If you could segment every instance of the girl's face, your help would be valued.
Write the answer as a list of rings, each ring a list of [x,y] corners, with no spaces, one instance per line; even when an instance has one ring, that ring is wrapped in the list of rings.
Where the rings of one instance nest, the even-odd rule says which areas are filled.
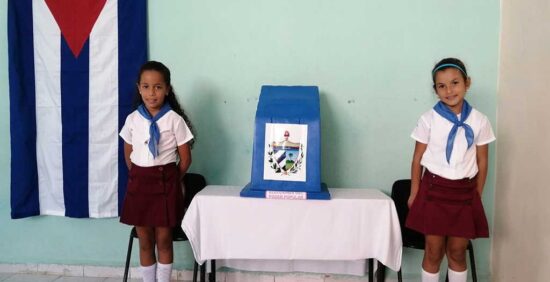
[[[448,106],[455,114],[459,114],[461,112],[464,98],[468,89],[470,85],[470,80],[468,77],[465,81],[461,71],[455,68],[447,68],[436,72],[435,77],[435,86],[436,94],[442,102]]]
[[[147,109],[152,116],[159,112],[160,108],[163,106],[165,99],[169,92],[169,87],[166,83],[161,73],[157,71],[153,70],[144,70],[141,75],[140,80],[137,86],[140,94],[142,98],[144,104]]]

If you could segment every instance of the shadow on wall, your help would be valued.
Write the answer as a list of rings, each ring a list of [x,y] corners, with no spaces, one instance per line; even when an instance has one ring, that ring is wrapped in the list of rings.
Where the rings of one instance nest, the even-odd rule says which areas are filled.
[[[200,81],[192,86],[192,97],[190,105],[194,114],[191,118],[195,128],[196,142],[192,152],[193,160],[190,172],[195,172],[203,174],[207,180],[208,184],[221,184],[219,180],[228,179],[227,175],[230,171],[226,167],[230,162],[230,154],[223,149],[227,147],[224,141],[229,139],[228,129],[223,118],[223,112],[219,110],[218,104],[222,95],[220,90],[211,81]]]
[[[343,163],[338,153],[340,151],[330,148],[335,148],[339,145],[338,138],[342,133],[341,129],[335,121],[335,114],[328,101],[328,95],[325,91],[320,91],[321,130],[321,181],[327,184],[328,187],[336,187],[344,182],[336,172],[339,171],[331,164]]]

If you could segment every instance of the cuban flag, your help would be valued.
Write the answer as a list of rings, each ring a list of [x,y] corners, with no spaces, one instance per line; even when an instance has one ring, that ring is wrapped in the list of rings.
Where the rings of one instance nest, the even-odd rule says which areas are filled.
[[[146,23],[146,0],[8,0],[8,41],[10,97],[11,169],[11,218],[21,218],[38,215],[54,215],[81,218],[92,217],[97,218],[118,216],[126,187],[127,171],[123,156],[123,145],[118,133],[130,111],[139,67],[147,58]]]

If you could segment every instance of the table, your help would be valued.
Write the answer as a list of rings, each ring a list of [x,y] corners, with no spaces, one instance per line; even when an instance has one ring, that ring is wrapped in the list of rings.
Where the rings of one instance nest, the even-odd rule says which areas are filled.
[[[237,265],[254,261],[263,263],[273,261],[281,270],[280,262],[299,263],[320,263],[323,270],[330,269],[332,273],[364,275],[364,267],[362,273],[350,273],[347,266],[336,269],[326,268],[328,263],[364,263],[366,259],[374,258],[386,266],[396,271],[401,267],[402,243],[399,222],[393,201],[388,196],[376,189],[330,188],[332,200],[287,200],[239,197],[240,187],[210,185],[197,194],[192,201],[182,222],[182,227],[189,239],[196,261],[201,264],[208,260],[237,260]],[[264,267],[257,271],[270,271]],[[289,271],[301,271],[293,268]]]

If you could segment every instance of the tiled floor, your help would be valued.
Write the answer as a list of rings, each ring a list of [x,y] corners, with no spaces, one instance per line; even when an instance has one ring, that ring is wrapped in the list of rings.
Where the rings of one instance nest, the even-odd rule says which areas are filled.
[[[57,282],[120,282],[122,278],[106,278],[84,277],[68,277],[52,275],[26,274],[20,274],[0,273],[0,282],[50,282],[54,281]],[[319,281],[317,280],[307,279],[307,277],[275,277],[267,280],[277,282],[290,281],[300,282]],[[260,276],[252,277],[245,277],[237,275],[226,281],[242,282],[255,281],[267,281],[264,277]],[[353,279],[341,277],[328,277],[323,281],[332,282],[337,282],[339,281],[344,282],[369,281],[366,279]],[[127,281],[136,282],[141,282],[141,279],[130,279]],[[417,280],[404,279],[403,282],[413,282]],[[385,280],[389,282],[395,281],[391,279]]]
[[[119,278],[106,278],[84,277],[66,277],[54,275],[23,274],[0,273],[0,281],[3,282],[53,282],[51,281],[60,282],[119,282],[123,279]],[[130,279],[127,281],[136,282],[141,282],[141,279]]]
[[[217,281],[234,282],[257,282],[261,281],[276,282],[364,282],[368,281],[367,277],[363,277],[340,275],[304,274],[306,273],[297,274],[271,275],[246,272],[227,272],[217,277]],[[0,282],[49,282],[53,281],[58,282],[120,282],[123,278],[80,277],[76,277],[53,275],[29,274],[15,273],[0,273]],[[418,279],[403,279],[404,282],[413,282],[420,281],[419,276]],[[394,282],[398,280],[393,277],[391,278],[386,278],[386,282]],[[478,281],[483,282],[490,281],[485,277],[479,277]],[[127,281],[136,282],[141,282],[141,279],[130,279]]]
[[[233,272],[227,275],[220,275],[217,280],[219,281],[234,282],[256,282],[260,281],[279,282],[324,282],[358,282],[369,281],[364,277],[353,277],[306,274],[300,274],[278,275],[274,276],[270,275],[264,275],[247,272]],[[73,277],[54,275],[26,274],[22,274],[0,273],[0,282],[49,282],[53,281],[58,282],[118,282],[122,280],[122,278],[107,278],[85,277]],[[141,282],[141,279],[130,279],[127,281],[136,282]],[[405,280],[405,282],[413,282],[413,280]],[[390,282],[393,280],[388,280],[386,281]]]

